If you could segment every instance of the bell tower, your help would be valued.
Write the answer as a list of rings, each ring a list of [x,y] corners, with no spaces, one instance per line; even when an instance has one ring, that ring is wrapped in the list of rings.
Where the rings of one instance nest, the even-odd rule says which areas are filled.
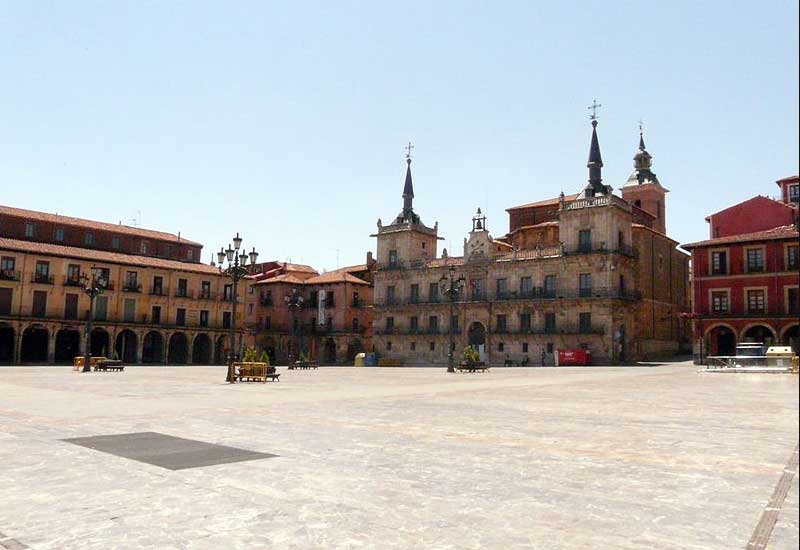
[[[640,123],[640,137],[638,150],[634,157],[634,171],[623,186],[621,190],[622,196],[626,201],[654,216],[654,222],[653,229],[666,235],[665,206],[665,200],[668,189],[662,187],[656,176],[652,171],[652,157],[646,149],[643,139],[642,127]]]

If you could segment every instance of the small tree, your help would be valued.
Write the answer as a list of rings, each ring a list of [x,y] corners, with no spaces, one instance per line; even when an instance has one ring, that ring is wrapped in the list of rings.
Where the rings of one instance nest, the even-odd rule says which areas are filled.
[[[477,351],[472,346],[468,346],[464,349],[463,356],[463,361],[469,364],[473,364],[479,362],[480,357]]]
[[[261,355],[260,360],[260,362],[266,364],[264,365],[269,366],[271,365],[270,360],[268,353],[264,350]]]
[[[243,362],[255,362],[256,360],[256,350],[253,348],[248,348],[245,350]]]

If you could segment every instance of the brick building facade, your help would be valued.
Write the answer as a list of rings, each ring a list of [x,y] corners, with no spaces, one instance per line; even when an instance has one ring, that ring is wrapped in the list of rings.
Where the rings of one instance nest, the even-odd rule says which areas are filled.
[[[90,301],[80,287],[79,276],[94,269],[102,271],[109,285],[95,303],[95,319],[91,351],[93,355],[112,355],[115,351],[126,363],[221,364],[229,347],[228,331],[231,321],[231,282],[220,275],[218,268],[199,263],[202,245],[167,233],[0,206],[0,363],[70,363],[75,356],[84,355],[85,323]],[[243,307],[237,317],[238,327],[243,328],[246,314]],[[246,283],[239,296],[247,297]]]
[[[707,218],[711,239],[682,246],[692,252],[694,344],[696,360],[701,363],[707,355],[733,355],[737,343],[747,341],[789,345],[800,352],[800,337],[798,333],[800,264],[797,224],[798,216],[798,176],[777,181],[782,190],[780,200],[758,196],[711,215]]]
[[[651,158],[642,141],[634,159],[635,171],[623,187],[620,198],[601,179],[602,162],[596,131],[593,127],[589,161],[590,183],[579,193],[509,209],[509,233],[493,239],[479,210],[461,256],[449,256],[446,250],[438,257],[438,224],[427,227],[413,209],[413,182],[408,158],[402,210],[389,226],[378,220],[375,289],[374,342],[379,353],[407,364],[445,364],[452,339],[456,354],[470,344],[491,364],[503,364],[506,358],[522,362],[552,364],[557,349],[589,348],[598,362],[625,362],[677,352],[689,340],[680,317],[687,306],[688,257],[676,249],[676,242],[665,235],[665,190],[651,171]],[[464,290],[452,305],[445,300],[439,283],[452,269],[466,281]]]

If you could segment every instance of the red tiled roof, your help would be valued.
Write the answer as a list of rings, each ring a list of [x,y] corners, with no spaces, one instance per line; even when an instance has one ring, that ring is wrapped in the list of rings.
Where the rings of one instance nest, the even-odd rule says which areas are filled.
[[[290,273],[287,273],[276,276],[258,281],[255,285],[261,285],[278,283],[299,284],[304,284],[305,281]]]
[[[29,220],[46,222],[68,226],[74,226],[83,228],[156,239],[174,243],[187,244],[197,246],[202,246],[201,244],[178,236],[174,234],[117,224],[89,220],[23,209],[0,205],[0,215],[14,216]]]
[[[685,249],[687,249],[731,243],[786,239],[797,239],[800,235],[795,227],[791,225],[786,225],[763,231],[717,238],[698,242],[680,245]]]
[[[0,237],[0,249],[31,254],[48,255],[107,263],[200,273],[205,273],[211,275],[219,275],[219,268],[201,263],[191,263],[165,259],[97,250],[43,243],[18,240]]]
[[[800,181],[800,176],[796,175],[792,176],[788,177],[782,178],[776,181],[776,184],[779,185],[785,182]]]
[[[560,222],[556,221],[547,221],[531,225],[522,226],[517,228],[510,233],[512,234],[522,230],[529,229],[545,227],[552,226],[558,226]]]
[[[347,283],[365,285],[369,286],[369,283],[349,273],[341,271],[334,271],[326,273],[304,280],[305,284],[319,284],[342,283]]]
[[[555,205],[559,204],[561,198],[559,197],[554,198],[536,202],[513,207],[506,209],[506,211],[509,211],[527,208],[536,207]],[[574,200],[578,198],[579,194],[572,194],[563,196],[565,201],[570,201]]]
[[[359,265],[349,266],[336,269],[332,272],[344,272],[351,273],[356,272],[367,271],[369,267],[365,264],[361,264]]]
[[[285,271],[290,272],[301,272],[317,274],[319,273],[312,267],[307,265],[302,264],[298,264],[288,263],[285,262],[281,264]]]

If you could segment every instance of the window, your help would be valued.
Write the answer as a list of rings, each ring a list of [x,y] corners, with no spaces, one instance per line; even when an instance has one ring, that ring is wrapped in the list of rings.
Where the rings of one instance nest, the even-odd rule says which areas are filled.
[[[529,331],[531,328],[531,317],[530,313],[521,313],[520,316],[520,330],[525,331]]]
[[[796,184],[789,186],[789,201],[793,203],[800,203],[800,186]]]
[[[3,256],[0,260],[0,280],[4,279],[11,280],[16,280],[15,265],[15,258],[13,257]]]
[[[480,279],[476,279],[471,281],[472,287],[472,300],[484,300],[485,281]]]
[[[63,242],[65,234],[64,233],[64,229],[62,228],[56,228],[54,235],[55,240],[59,242]]]
[[[136,299],[125,299],[123,305],[123,320],[130,323],[135,322],[135,317]]]
[[[392,267],[396,267],[398,263],[398,257],[397,250],[390,250],[389,253],[389,266]]]
[[[95,312],[94,316],[96,320],[101,321],[106,321],[108,317],[108,296],[98,296],[95,300]]]
[[[271,316],[266,316],[264,319],[264,329],[267,330],[271,330]]]
[[[438,316],[429,316],[428,328],[430,333],[434,333],[438,331]]]
[[[504,314],[500,314],[496,316],[496,332],[503,333],[507,332],[507,316]]]
[[[387,305],[394,305],[396,302],[396,286],[387,286],[386,291],[386,299]]]
[[[188,297],[188,281],[184,278],[179,278],[178,282],[176,297]]]
[[[99,278],[103,279],[105,282],[105,288],[109,289],[113,289],[113,285],[111,282],[110,269],[106,268],[92,268],[93,273]]]
[[[391,341],[387,341],[386,346],[387,351],[391,351],[392,349],[392,343]]]
[[[438,283],[429,283],[429,302],[434,303],[439,302],[439,287]]]
[[[497,278],[496,285],[497,298],[507,297],[508,293],[508,282],[506,278],[498,279]]]
[[[120,248],[120,238],[116,236],[112,237],[112,248],[116,250],[119,250]]]
[[[411,303],[418,303],[419,301],[419,284],[412,284],[410,287],[410,299]]]
[[[412,351],[416,351],[416,342],[411,342],[410,345],[410,350]]]
[[[68,264],[67,268],[67,272],[65,284],[73,286],[76,286],[80,284],[80,265],[76,264]]]
[[[592,283],[591,274],[587,273],[580,273],[579,276],[579,297],[590,297],[592,293]]]
[[[154,276],[151,290],[151,294],[156,295],[163,295],[163,278],[160,276]]]
[[[765,294],[764,290],[757,289],[759,290],[747,290],[747,296],[748,312],[753,313],[765,313]]]
[[[34,237],[35,235],[35,224],[34,224],[30,222],[26,222],[25,225],[25,237]]]
[[[522,353],[528,353],[529,349],[529,344],[527,343],[522,343]]]
[[[410,319],[409,327],[412,332],[416,332],[418,330],[419,326],[418,317],[414,316],[413,315]]]
[[[544,297],[549,298],[554,298],[556,294],[556,275],[546,275],[544,278],[543,289],[544,293]]]
[[[429,345],[429,349],[431,352],[435,351],[435,342],[430,342]]]
[[[223,288],[223,297],[224,301],[231,301],[232,299],[232,285],[230,284],[225,284]]]
[[[498,352],[504,352],[504,344],[505,343],[502,342],[498,343]]]
[[[747,256],[747,272],[764,272],[764,248],[752,248],[746,250]]]
[[[326,291],[325,302],[325,306],[328,307],[333,307],[335,306],[334,293],[333,291]]]
[[[456,333],[459,329],[459,319],[458,315],[452,315],[450,318],[450,331]]]
[[[361,306],[359,294],[358,292],[354,292],[353,294],[352,301],[352,306],[355,307],[359,307]]]
[[[252,314],[253,312],[254,304],[250,303],[249,305],[248,303],[248,315]]]
[[[161,306],[152,306],[151,312],[152,322],[154,324],[160,324],[161,322]]]
[[[209,311],[207,310],[201,310],[200,312],[199,323],[201,327],[208,327],[209,325]]]
[[[791,245],[787,247],[787,254],[786,261],[787,265],[786,270],[797,270],[800,266],[800,259],[799,255],[800,248],[796,245]]]
[[[392,317],[387,317],[385,321],[385,332],[390,335],[393,331],[394,325],[394,318]]]
[[[587,252],[591,251],[591,230],[580,230],[578,235],[579,239],[578,248],[580,252]]]
[[[591,312],[583,312],[579,314],[579,332],[583,334],[591,333]]]
[[[91,246],[95,243],[94,234],[90,232],[86,232],[84,236],[84,244],[87,246]]]
[[[556,328],[556,318],[555,313],[545,313],[545,324],[544,329],[546,333],[551,333],[555,332]]]
[[[148,254],[148,242],[143,240],[140,244],[140,253],[144,255]]]
[[[359,332],[360,329],[359,320],[358,318],[353,318],[352,321],[352,331],[355,332]]]
[[[78,304],[79,294],[65,294],[65,301],[64,318],[68,320],[74,320],[78,318]]]
[[[619,248],[623,248],[625,245],[624,238],[624,234],[622,231],[618,231],[618,244]]]
[[[134,271],[126,271],[125,286],[124,290],[136,292],[139,288],[138,281],[138,273]]]
[[[712,311],[715,313],[729,313],[729,297],[728,292],[724,291],[712,291],[711,293]]]
[[[529,275],[520,279],[520,292],[521,296],[526,297],[530,297],[533,292],[533,288],[532,279]]]
[[[222,320],[223,328],[227,328],[226,329],[231,327],[231,321],[232,317],[231,312],[227,311],[226,310],[223,314]]]
[[[177,308],[176,313],[176,325],[181,326],[185,326],[186,320],[186,309],[182,308]],[[230,327],[226,327],[224,328],[228,328]]]
[[[209,281],[201,281],[201,298],[208,299],[211,297],[211,282]],[[251,289],[255,287],[250,287]]]
[[[711,253],[711,275],[722,275],[727,274],[727,251],[715,251]]]
[[[787,288],[787,314],[800,314],[800,292],[797,286],[792,288]]]
[[[49,273],[49,261],[37,261],[36,264],[34,277],[34,281],[38,283],[50,283],[51,279]]]
[[[546,353],[552,354],[554,350],[554,346],[552,342],[546,344]]]
[[[187,260],[193,260],[194,258],[194,251],[192,248],[188,248],[186,252],[186,256]]]
[[[164,255],[167,259],[172,257],[172,246],[168,244],[164,245]]]
[[[47,297],[47,291],[37,291],[39,290],[33,292],[33,298],[32,309],[31,313],[33,317],[46,317]]]

